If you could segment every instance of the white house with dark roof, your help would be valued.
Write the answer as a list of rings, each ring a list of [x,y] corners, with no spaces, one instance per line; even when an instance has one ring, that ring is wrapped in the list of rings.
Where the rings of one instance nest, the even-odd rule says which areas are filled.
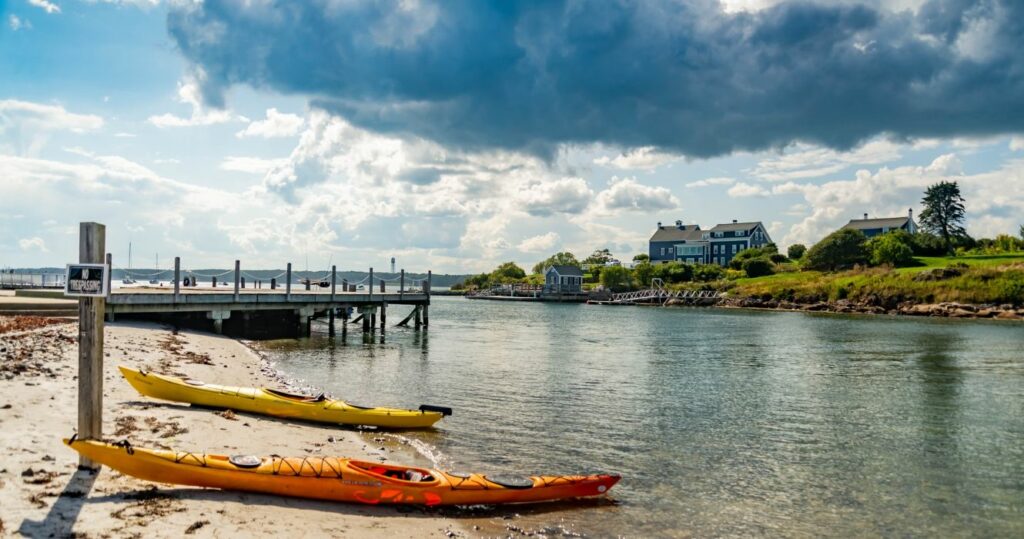
[[[902,217],[870,218],[866,212],[862,219],[854,219],[849,221],[843,228],[860,230],[865,236],[869,238],[890,232],[896,230],[902,230],[912,234],[916,233],[918,228],[913,219],[913,209],[910,208],[907,215]]]

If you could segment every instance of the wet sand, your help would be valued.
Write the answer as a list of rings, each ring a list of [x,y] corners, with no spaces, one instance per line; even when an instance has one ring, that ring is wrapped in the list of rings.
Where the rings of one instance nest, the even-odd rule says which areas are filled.
[[[97,474],[77,470],[78,455],[60,442],[74,433],[77,421],[77,326],[72,320],[54,326],[0,316],[0,450],[5,456],[0,465],[0,536],[159,537],[305,536],[426,537],[476,535],[470,525],[439,512],[420,509],[353,505],[148,483],[105,468]],[[231,415],[141,397],[122,379],[116,367],[120,364],[217,383],[250,386],[273,385],[272,373],[262,371],[259,356],[238,341],[218,336],[184,331],[177,333],[163,326],[139,323],[107,324],[105,338],[103,433],[109,441],[129,439],[134,445],[226,454],[339,455],[374,460],[409,462],[416,457],[400,444],[344,428],[292,423],[240,413]]]

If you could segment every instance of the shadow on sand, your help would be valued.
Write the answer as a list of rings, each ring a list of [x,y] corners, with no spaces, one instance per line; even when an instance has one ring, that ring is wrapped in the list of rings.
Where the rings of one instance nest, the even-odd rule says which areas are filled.
[[[72,536],[72,528],[77,519],[98,476],[98,472],[85,469],[78,469],[71,477],[62,492],[61,492],[45,517],[41,521],[25,520],[17,530],[21,535],[28,537],[67,537]]]

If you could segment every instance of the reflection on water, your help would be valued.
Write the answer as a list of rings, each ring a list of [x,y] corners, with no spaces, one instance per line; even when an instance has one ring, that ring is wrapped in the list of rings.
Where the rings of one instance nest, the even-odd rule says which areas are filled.
[[[625,479],[612,491],[616,502],[516,510],[537,523],[558,523],[591,535],[983,535],[1022,536],[1024,526],[1024,328],[1017,324],[690,309],[605,308],[592,306],[474,302],[456,298],[436,298],[430,332],[395,328],[365,344],[360,334],[264,343],[270,357],[288,374],[355,402],[415,407],[424,403],[452,406],[456,411],[435,430],[403,434],[439,458],[444,467],[506,473],[566,472],[602,470],[622,473]]]

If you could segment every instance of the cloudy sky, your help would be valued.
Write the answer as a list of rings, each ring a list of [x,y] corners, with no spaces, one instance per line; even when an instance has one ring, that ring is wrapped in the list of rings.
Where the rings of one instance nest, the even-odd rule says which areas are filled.
[[[583,255],[604,246],[625,260],[642,251],[657,222],[683,221],[708,227],[734,219],[763,221],[778,244],[811,243],[853,217],[903,215],[912,207],[919,212],[922,188],[943,179],[960,181],[967,200],[969,232],[977,237],[1016,232],[1024,220],[1024,5],[1016,0],[936,0],[793,2],[750,0],[505,2],[406,0],[214,1],[106,0],[0,0],[0,266],[58,265],[76,259],[78,221],[95,220],[108,225],[108,249],[122,266],[132,241],[136,268],[181,255],[186,267],[229,267],[236,257],[252,268],[309,263],[311,269],[385,267],[392,255],[408,270],[483,271],[506,259],[529,265],[560,249]]]

